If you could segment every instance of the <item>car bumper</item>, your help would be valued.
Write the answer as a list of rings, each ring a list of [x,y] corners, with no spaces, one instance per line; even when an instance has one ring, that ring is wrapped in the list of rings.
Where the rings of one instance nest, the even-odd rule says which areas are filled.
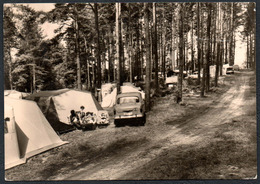
[[[128,116],[124,115],[118,115],[113,118],[115,119],[126,119],[139,118],[143,117],[143,115],[141,114],[138,114],[134,115],[126,115]]]
[[[226,72],[226,74],[234,74],[234,71],[228,71],[230,72]]]

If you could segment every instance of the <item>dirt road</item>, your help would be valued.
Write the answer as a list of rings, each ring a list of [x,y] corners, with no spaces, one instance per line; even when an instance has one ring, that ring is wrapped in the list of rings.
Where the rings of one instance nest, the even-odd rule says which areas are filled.
[[[216,140],[216,132],[221,131],[221,125],[224,125],[230,122],[234,122],[236,118],[246,113],[245,104],[252,103],[252,99],[245,99],[244,96],[246,91],[250,88],[249,83],[249,79],[252,73],[245,73],[243,74],[238,74],[233,82],[231,82],[232,86],[228,91],[217,99],[214,100],[209,107],[199,114],[195,114],[181,121],[170,120],[159,126],[147,123],[145,127],[128,127],[116,128],[111,126],[104,131],[112,131],[115,135],[121,131],[132,131],[127,133],[132,137],[139,137],[137,144],[125,144],[123,149],[118,150],[114,153],[106,156],[81,167],[77,170],[56,178],[58,180],[117,180],[154,179],[150,176],[146,176],[146,173],[149,172],[149,167],[151,168],[160,162],[160,157],[163,159],[171,150],[181,153],[180,145],[182,147],[189,146],[191,154],[194,147],[197,149],[202,148],[209,144],[212,140]],[[224,133],[230,134],[230,130]],[[166,178],[175,178],[169,176]],[[142,135],[140,139],[140,134]]]

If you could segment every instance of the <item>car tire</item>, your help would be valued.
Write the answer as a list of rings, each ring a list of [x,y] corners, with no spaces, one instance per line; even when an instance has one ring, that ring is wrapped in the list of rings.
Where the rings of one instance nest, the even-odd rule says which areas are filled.
[[[115,119],[114,121],[115,127],[120,127],[120,123],[119,120]]]

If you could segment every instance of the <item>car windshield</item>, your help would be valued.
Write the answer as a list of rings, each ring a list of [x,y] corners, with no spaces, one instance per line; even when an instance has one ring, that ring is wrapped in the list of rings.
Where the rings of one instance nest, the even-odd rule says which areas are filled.
[[[227,68],[227,71],[232,71],[234,69],[230,68]]]
[[[132,96],[130,97],[124,97],[118,98],[117,103],[120,104],[125,104],[134,103],[138,103],[139,102],[139,98],[136,96]]]

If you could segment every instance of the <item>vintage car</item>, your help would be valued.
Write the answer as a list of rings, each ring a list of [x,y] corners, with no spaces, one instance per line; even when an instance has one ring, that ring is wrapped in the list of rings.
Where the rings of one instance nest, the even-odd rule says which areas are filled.
[[[137,92],[125,92],[127,93],[122,93],[117,95],[116,99],[116,103],[114,109],[114,123],[116,127],[121,126],[127,124],[132,125],[136,125],[136,124],[140,125],[144,125],[146,121],[146,118],[144,106],[144,101],[142,98],[141,93]]]

